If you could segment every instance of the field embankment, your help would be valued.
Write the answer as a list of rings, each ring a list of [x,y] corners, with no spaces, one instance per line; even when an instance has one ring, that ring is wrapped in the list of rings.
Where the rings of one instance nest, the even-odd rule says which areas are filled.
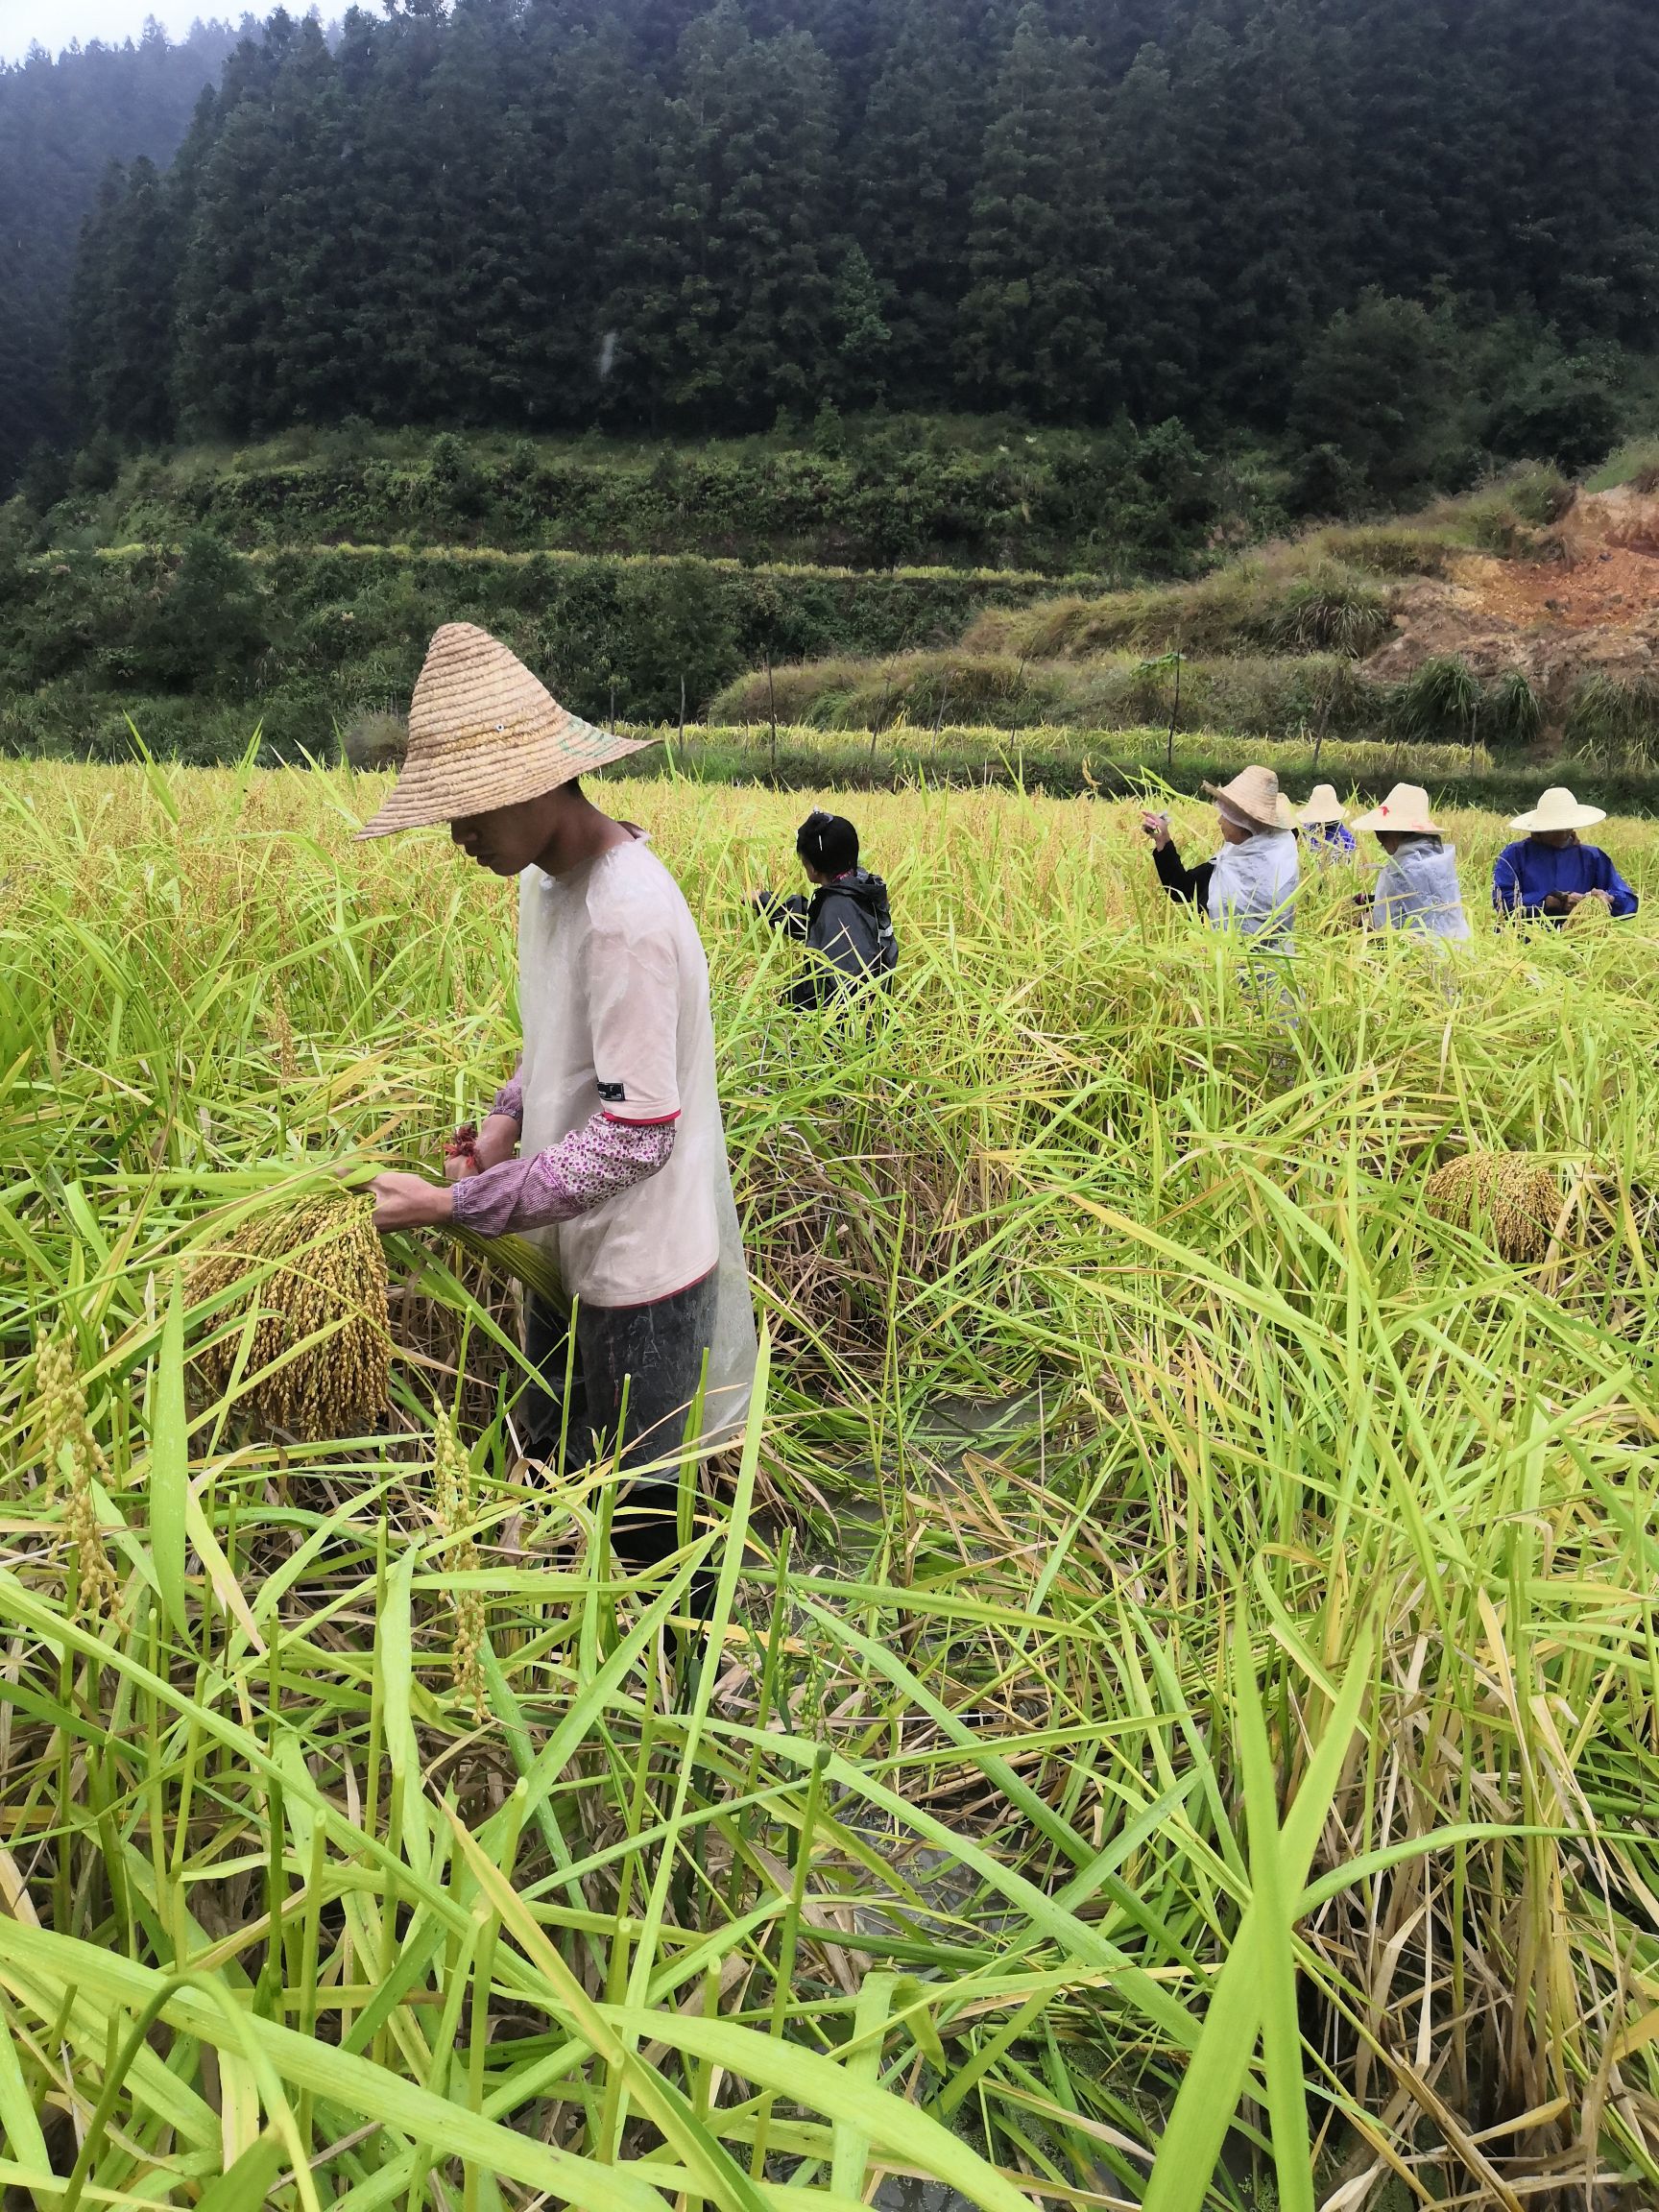
[[[5,2119],[17,2168],[60,2192],[83,2142],[88,2195],[156,2199],[246,2158],[266,2201],[302,2203],[278,2176],[314,2165],[317,2199],[650,2205],[661,2188],[767,2205],[920,2173],[998,2211],[1157,2194],[1171,2212],[1279,2194],[1356,2204],[1405,2172],[1423,2202],[1527,2203],[1571,2173],[1629,2202],[1659,2188],[1652,1663],[1655,1272],[1658,830],[1621,821],[1605,832],[1646,902],[1633,926],[1520,937],[1493,930],[1479,899],[1502,821],[1455,817],[1476,940],[1451,964],[1345,929],[1347,869],[1311,887],[1284,1000],[1156,889],[1132,806],[1077,808],[1004,794],[870,795],[857,809],[903,943],[898,990],[871,1021],[833,1028],[779,1008],[791,954],[750,913],[748,893],[789,874],[794,802],[765,791],[614,781],[685,885],[709,946],[730,1139],[774,1374],[747,1471],[709,1483],[693,1523],[728,1566],[724,1659],[684,1695],[657,1630],[677,1584],[608,1585],[591,1562],[603,1471],[549,1479],[517,1457],[500,1413],[514,1324],[499,1291],[415,1245],[395,1252],[396,1411],[385,1431],[301,1448],[247,1426],[238,1389],[187,1395],[188,1355],[217,1321],[172,1288],[261,1174],[367,1153],[427,1162],[454,1113],[489,1095],[514,1052],[511,897],[434,836],[351,845],[382,785],[334,775],[8,767],[0,1046],[12,1159],[0,1204],[0,1453],[12,1661],[0,1673],[8,1887],[0,1957],[17,2065]],[[1429,1169],[1469,1143],[1528,1148],[1553,1164],[1564,1200],[1547,1259],[1520,1269],[1424,1213]],[[940,1393],[1023,1406],[972,1433],[941,1425]]]

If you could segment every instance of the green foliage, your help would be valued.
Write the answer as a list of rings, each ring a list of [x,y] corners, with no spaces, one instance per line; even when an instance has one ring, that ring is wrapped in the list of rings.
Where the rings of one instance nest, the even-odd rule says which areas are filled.
[[[1312,453],[1333,453],[1349,472],[1352,489],[1373,501],[1395,506],[1447,482],[1447,447],[1455,433],[1457,394],[1450,333],[1420,304],[1372,288],[1352,307],[1334,316],[1303,362],[1291,404],[1291,430]],[[1296,502],[1308,513],[1351,503],[1335,483],[1324,495],[1306,478]]]
[[[104,665],[108,683],[141,690],[220,692],[246,680],[272,641],[273,610],[249,563],[210,534],[198,532],[188,540],[177,566],[168,573],[161,589],[141,596],[124,636],[104,641]]]
[[[1564,730],[1568,751],[1605,769],[1648,768],[1659,762],[1659,678],[1649,673],[1598,672],[1586,678],[1573,690]]]
[[[1545,705],[1525,668],[1510,668],[1483,690],[1479,728],[1487,744],[1514,749],[1533,743],[1542,733],[1545,719]]]
[[[1575,475],[1590,469],[1619,442],[1625,412],[1605,373],[1583,358],[1546,361],[1523,382],[1505,392],[1488,414],[1482,425],[1482,442],[1496,454],[1504,459],[1538,458]]]
[[[1462,656],[1437,656],[1425,661],[1422,666],[1394,689],[1390,703],[1393,721],[1405,741],[1414,743],[1472,742],[1484,696],[1478,679]]]
[[[821,413],[808,448],[779,449],[763,443],[601,448],[468,437],[374,439],[362,430],[294,437],[229,457],[212,450],[135,463],[106,505],[70,502],[55,520],[62,531],[95,528],[106,542],[166,541],[205,526],[242,545],[424,540],[519,550],[712,554],[754,561],[796,558],[877,568],[913,562],[1091,570],[1098,574],[1191,573],[1217,537],[1254,536],[1274,518],[1259,486],[1206,455],[1179,426],[1008,437],[1005,424],[917,419],[846,419],[831,407]]]
[[[473,619],[501,637],[575,709],[595,717],[676,718],[683,701],[692,716],[744,667],[839,653],[888,654],[955,635],[987,603],[1038,599],[1050,587],[1046,578],[942,569],[874,573],[679,560],[326,548],[241,556],[208,532],[193,532],[180,557],[142,549],[108,556],[53,556],[0,567],[0,699],[12,698],[13,744],[121,721],[122,710],[147,695],[183,692],[240,705],[257,674],[259,709],[273,744],[328,751],[334,723],[408,697],[429,636],[445,619]]]

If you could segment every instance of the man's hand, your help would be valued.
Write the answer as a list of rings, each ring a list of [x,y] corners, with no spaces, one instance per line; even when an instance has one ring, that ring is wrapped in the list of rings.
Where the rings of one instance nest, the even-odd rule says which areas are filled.
[[[1552,893],[1546,896],[1542,903],[1542,911],[1547,914],[1555,915],[1564,915],[1570,911],[1576,896],[1559,893]]]
[[[421,1176],[398,1172],[386,1172],[375,1178],[369,1188],[374,1202],[373,1226],[382,1233],[437,1225],[453,1218],[453,1195],[448,1187],[431,1184]]]

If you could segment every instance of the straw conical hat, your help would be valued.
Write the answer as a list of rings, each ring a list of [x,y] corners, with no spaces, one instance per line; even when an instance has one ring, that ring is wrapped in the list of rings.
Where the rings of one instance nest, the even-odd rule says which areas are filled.
[[[1606,819],[1604,810],[1578,803],[1569,788],[1551,787],[1544,792],[1534,808],[1512,819],[1510,827],[1526,832],[1540,831],[1548,832],[1570,830],[1590,827]]]
[[[1329,783],[1321,783],[1315,787],[1296,817],[1303,826],[1316,826],[1326,824],[1345,824],[1347,816],[1334,786]]]
[[[1398,782],[1378,806],[1356,819],[1351,826],[1355,830],[1389,831],[1400,833],[1440,835],[1440,828],[1431,819],[1428,795],[1425,788]]]
[[[641,749],[652,741],[623,738],[591,726],[563,709],[525,665],[504,645],[471,623],[449,623],[435,632],[416,685],[410,710],[408,751],[390,800],[357,835],[368,838],[475,815],[541,796],[572,779]]]
[[[1288,829],[1294,827],[1294,819],[1280,790],[1276,773],[1254,763],[1246,767],[1224,787],[1204,782],[1204,791],[1257,827],[1264,829]]]

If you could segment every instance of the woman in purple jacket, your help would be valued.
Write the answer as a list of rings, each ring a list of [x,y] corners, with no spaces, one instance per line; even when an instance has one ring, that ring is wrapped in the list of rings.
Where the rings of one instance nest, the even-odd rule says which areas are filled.
[[[1568,788],[1554,787],[1546,791],[1532,810],[1513,819],[1511,827],[1526,833],[1502,851],[1494,869],[1494,906],[1501,912],[1549,921],[1558,926],[1588,899],[1604,903],[1616,919],[1636,913],[1639,899],[1601,848],[1581,843],[1577,831],[1606,819],[1603,810],[1579,804]]]

